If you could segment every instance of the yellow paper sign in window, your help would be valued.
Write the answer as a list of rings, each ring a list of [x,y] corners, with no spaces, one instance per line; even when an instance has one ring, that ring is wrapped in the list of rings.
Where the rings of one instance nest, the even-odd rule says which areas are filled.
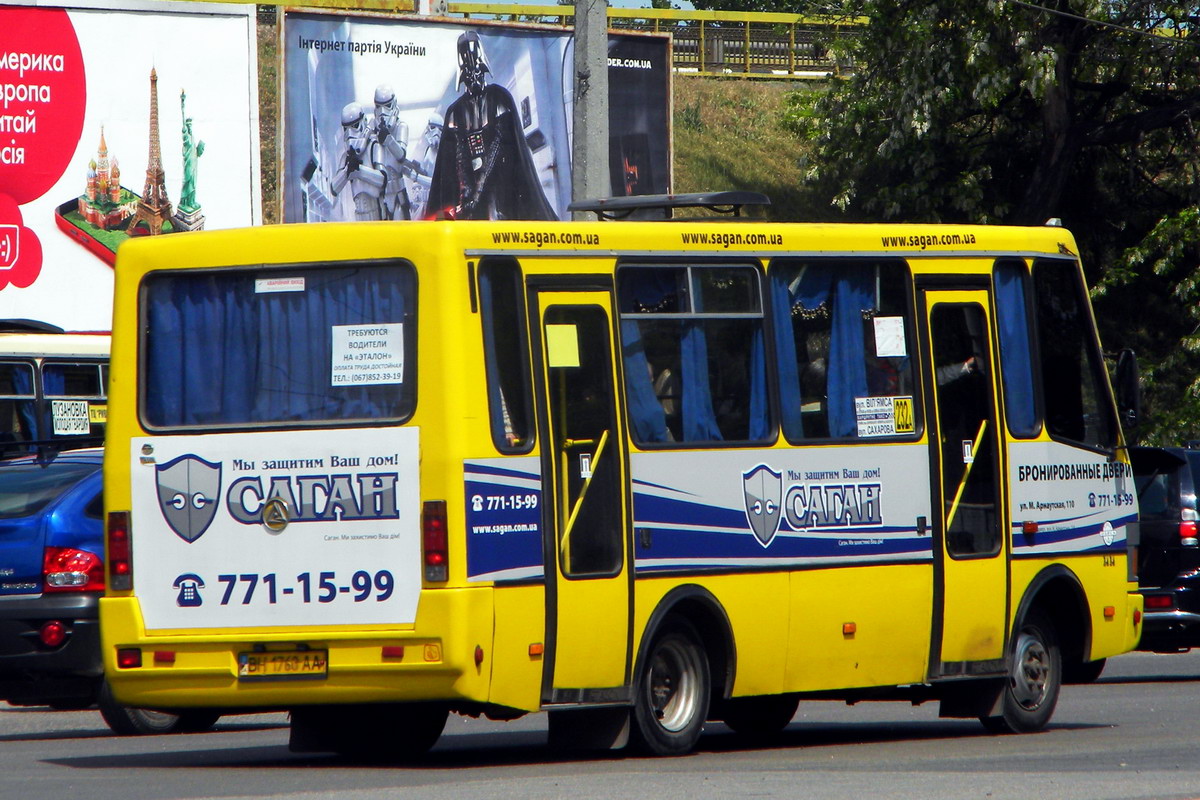
[[[577,326],[573,324],[547,324],[545,327],[548,367],[553,368],[580,367],[580,362]]]
[[[893,397],[895,426],[896,433],[911,433],[915,432],[915,415],[912,397]]]

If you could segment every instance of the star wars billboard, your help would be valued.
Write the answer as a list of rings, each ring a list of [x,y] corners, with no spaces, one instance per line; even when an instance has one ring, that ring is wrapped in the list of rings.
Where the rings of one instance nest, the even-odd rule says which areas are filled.
[[[573,36],[560,28],[373,16],[350,16],[288,10],[283,22],[284,102],[283,210],[285,222],[402,219],[566,219],[571,198],[571,153],[574,80]],[[610,172],[612,196],[667,193],[670,185],[670,44],[667,36],[609,34]]]
[[[61,3],[40,1],[35,4],[0,4],[0,318],[34,319],[72,330],[109,330],[115,249],[131,236],[166,235],[203,228],[227,228],[254,224],[260,219],[255,27],[254,6],[100,0]]]

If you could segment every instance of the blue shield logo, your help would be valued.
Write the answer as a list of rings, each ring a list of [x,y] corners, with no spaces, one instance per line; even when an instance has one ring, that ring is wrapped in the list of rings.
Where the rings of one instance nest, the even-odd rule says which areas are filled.
[[[764,547],[768,545],[778,531],[781,515],[782,476],[765,465],[760,465],[749,472],[743,474],[743,482],[746,517],[752,530],[759,541]]]
[[[221,485],[221,465],[208,462],[194,455],[184,455],[156,468],[157,488],[161,511],[168,525],[180,538],[189,543],[198,539],[208,528],[215,517]]]

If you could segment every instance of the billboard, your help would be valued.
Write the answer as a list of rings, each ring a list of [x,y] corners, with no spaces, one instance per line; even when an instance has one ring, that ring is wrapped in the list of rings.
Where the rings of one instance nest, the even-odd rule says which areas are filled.
[[[129,237],[251,225],[260,220],[256,43],[254,5],[79,0],[70,3],[0,4],[0,318],[35,319],[73,330],[109,330],[115,251]]]
[[[288,10],[284,17],[281,52],[284,60],[283,214],[285,222],[444,218],[467,219],[565,219],[571,196],[571,154],[574,78],[573,36],[562,28]],[[668,36],[609,33],[610,166],[611,195],[667,193],[670,186],[670,41]]]

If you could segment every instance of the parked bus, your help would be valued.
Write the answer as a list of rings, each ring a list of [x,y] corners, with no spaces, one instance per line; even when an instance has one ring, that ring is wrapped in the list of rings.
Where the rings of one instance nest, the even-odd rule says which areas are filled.
[[[1136,504],[1117,414],[1072,236],[1061,227],[774,224],[712,218],[686,221],[422,222],[281,226],[129,241],[118,256],[106,480],[108,587],[101,609],[106,672],[120,702],[156,709],[290,710],[292,749],[409,757],[434,745],[450,712],[502,719],[548,711],[551,742],[678,754],[693,749],[707,719],[753,734],[781,730],[804,698],[938,700],[942,716],[976,718],[993,731],[1039,731],[1051,716],[1064,678],[1136,646],[1142,608],[1131,554]],[[742,196],[617,200],[588,207],[621,214],[630,205],[737,205]]]
[[[106,415],[107,374],[110,340],[108,333],[66,333],[54,326],[29,320],[0,320],[0,457],[31,453],[40,446],[60,449],[95,445],[103,440]]]

